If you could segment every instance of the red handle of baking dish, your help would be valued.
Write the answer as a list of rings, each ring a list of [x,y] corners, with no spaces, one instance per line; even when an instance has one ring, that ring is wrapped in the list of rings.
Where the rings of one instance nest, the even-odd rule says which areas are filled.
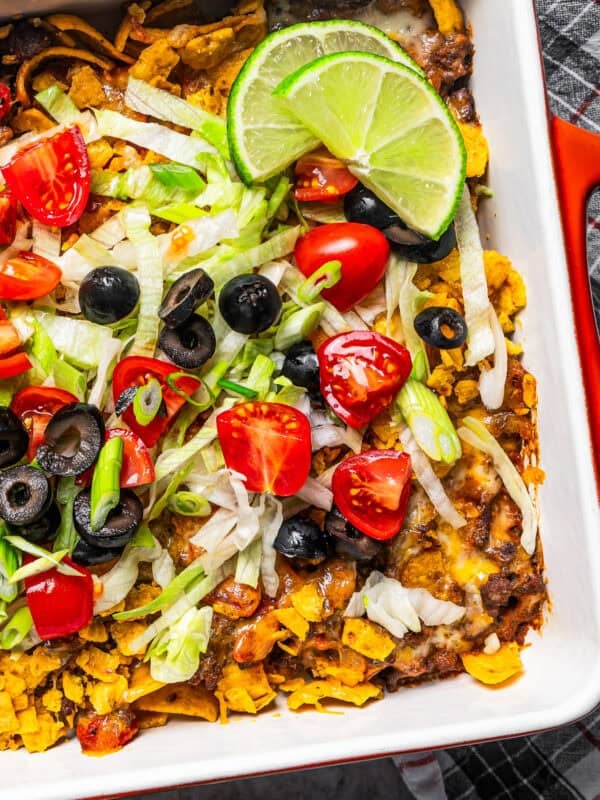
[[[587,266],[587,228],[586,213],[588,200],[592,192],[600,183],[600,136],[554,116],[551,121],[551,128],[558,193],[561,211],[577,338],[587,403],[587,408],[595,466],[598,492],[600,497],[600,340],[594,314]]]

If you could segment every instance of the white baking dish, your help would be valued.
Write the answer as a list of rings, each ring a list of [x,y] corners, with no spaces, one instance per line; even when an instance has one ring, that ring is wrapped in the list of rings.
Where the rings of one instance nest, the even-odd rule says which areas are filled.
[[[500,690],[489,690],[467,676],[404,690],[364,709],[346,709],[342,715],[288,713],[284,704],[255,718],[233,718],[228,725],[180,721],[144,733],[119,753],[102,760],[83,757],[76,740],[34,757],[23,751],[1,753],[0,797],[24,800],[66,800],[198,782],[517,735],[566,723],[589,711],[600,701],[600,518],[565,259],[550,152],[543,84],[533,8],[526,0],[463,1],[474,29],[477,52],[474,91],[492,151],[490,178],[495,197],[483,205],[482,226],[486,244],[507,253],[525,277],[530,301],[522,322],[527,364],[539,378],[541,457],[548,476],[540,494],[541,525],[552,609],[541,635],[530,634],[531,646],[523,652],[526,670],[523,678]],[[10,13],[11,2],[2,1],[0,11]]]

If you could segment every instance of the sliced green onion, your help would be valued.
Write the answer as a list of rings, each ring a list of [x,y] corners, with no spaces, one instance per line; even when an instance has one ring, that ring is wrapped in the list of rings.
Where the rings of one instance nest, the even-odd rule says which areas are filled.
[[[221,360],[215,363],[206,374],[202,378],[204,385],[214,394],[218,394],[215,390],[221,380],[227,372],[230,366],[228,361]]]
[[[140,525],[129,543],[129,547],[134,547],[152,548],[155,546],[156,542],[150,528],[145,524]]]
[[[268,221],[275,217],[280,207],[284,201],[290,189],[291,182],[288,177],[282,176],[279,180],[268,202],[267,215]]]
[[[8,617],[7,609],[8,605],[6,601],[0,600],[0,624],[3,624],[4,622]]]
[[[162,394],[162,388],[158,380],[151,377],[145,385],[139,387],[134,397],[132,407],[133,413],[138,425],[147,426],[155,419],[160,410],[163,399]]]
[[[449,464],[454,463],[462,454],[460,440],[447,412],[434,392],[419,381],[409,379],[398,394],[396,401],[405,420],[419,446],[431,459]]]
[[[179,486],[193,467],[193,464],[189,464],[184,468],[177,472],[171,479],[166,489],[162,495],[154,504],[150,513],[148,520],[151,521],[159,517],[166,507],[167,507],[169,498],[176,492]]]
[[[87,389],[87,384],[85,374],[62,359],[57,358],[54,363],[52,372],[56,386],[72,393],[80,400],[85,400]]]
[[[25,638],[30,631],[33,625],[33,620],[28,607],[24,606],[17,610],[6,624],[0,633],[0,649],[9,650],[20,644]]]
[[[75,479],[72,477],[64,477],[59,479],[56,494],[56,501],[59,506],[61,511],[61,521],[53,545],[53,550],[60,550],[65,548],[72,552],[79,540],[79,536],[75,528],[73,517],[73,508],[75,498],[81,489],[75,485]]]
[[[37,557],[46,559],[63,574],[81,577],[82,573],[66,564],[61,564],[59,558],[56,558],[56,555],[45,549],[28,541],[22,537],[14,535],[4,536],[4,541],[6,541],[21,551]]]
[[[180,594],[187,593],[196,582],[205,578],[205,573],[203,567],[198,564],[191,564],[172,580],[170,584],[153,600],[146,604],[138,608],[113,614],[113,618],[118,621],[126,621],[133,618],[150,614],[160,611],[171,604]]]
[[[173,392],[184,399],[187,403],[196,408],[199,412],[208,409],[214,402],[212,395],[203,381],[196,391],[190,396],[177,387],[176,381],[181,377],[190,377],[189,373],[183,372],[175,372],[170,374],[166,378],[166,383]]]
[[[258,392],[255,390],[232,381],[223,378],[217,381],[217,385],[221,388],[240,395],[249,399],[254,399],[258,396]]]
[[[36,360],[44,372],[46,376],[51,374],[57,357],[56,350],[50,337],[42,325],[36,320],[31,320],[34,327],[34,333],[31,340],[31,354]]]
[[[324,303],[316,303],[298,310],[289,315],[279,327],[276,333],[274,342],[276,350],[282,351],[286,351],[293,345],[307,338],[318,326],[325,307]]]
[[[424,349],[420,349],[413,357],[412,369],[409,377],[422,382],[426,381],[429,373],[429,367],[426,354]]]
[[[340,281],[342,264],[337,260],[332,260],[324,264],[305,280],[299,288],[297,293],[299,301],[303,304],[312,303],[321,293],[325,289],[333,287]]]
[[[35,95],[36,101],[58,122],[64,124],[69,124],[75,120],[80,116],[80,111],[70,97],[56,85],[52,85]]]
[[[60,562],[69,553],[69,549],[61,549],[53,553],[53,560],[43,557],[38,558],[16,570],[10,578],[9,583],[15,584],[24,579],[44,572],[54,568],[56,565],[55,561]]]
[[[211,515],[211,505],[208,500],[202,496],[193,492],[187,491],[179,491],[172,495],[168,501],[168,506],[170,510],[177,514],[184,516],[197,516],[203,517]]]
[[[18,587],[14,584],[10,583],[10,579],[20,566],[21,562],[21,555],[18,549],[14,547],[4,538],[0,538],[0,600],[7,602],[11,602],[16,599],[18,592]]]
[[[206,184],[194,169],[188,165],[176,163],[158,163],[150,165],[150,169],[154,176],[165,186],[180,188],[192,192],[200,193],[205,188]]]
[[[120,498],[120,476],[123,459],[123,438],[115,437],[105,442],[100,451],[98,459],[94,469],[91,487],[90,512],[90,520],[91,526],[94,531],[100,530],[105,523],[110,512],[118,505]]]

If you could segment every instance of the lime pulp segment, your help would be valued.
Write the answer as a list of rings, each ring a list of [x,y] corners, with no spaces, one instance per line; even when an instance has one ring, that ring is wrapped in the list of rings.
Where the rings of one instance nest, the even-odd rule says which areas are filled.
[[[449,225],[461,196],[465,178],[466,154],[463,139],[450,112],[428,81],[409,68],[378,55],[361,52],[347,52],[324,56],[306,65],[288,77],[276,88],[274,95],[290,113],[336,156],[345,161],[348,168],[359,180],[373,191],[411,227],[436,240]]]
[[[306,64],[323,55],[345,51],[365,51],[377,54],[406,65],[416,72],[423,74],[418,66],[399,45],[377,28],[353,20],[332,20],[320,22],[298,24],[270,34],[251,54],[233,85],[228,105],[228,134],[231,153],[238,172],[246,183],[264,180],[282,171],[301,156],[318,146],[319,140],[277,101],[271,95],[282,80]]]

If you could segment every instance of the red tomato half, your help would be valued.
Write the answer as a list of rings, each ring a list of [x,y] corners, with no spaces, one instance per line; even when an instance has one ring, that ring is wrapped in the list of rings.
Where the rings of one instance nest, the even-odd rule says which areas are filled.
[[[38,386],[29,386],[16,393],[12,400],[10,407],[13,412],[20,418],[29,434],[29,445],[27,453],[27,457],[30,462],[35,458],[38,446],[43,442],[45,430],[53,415],[60,409],[69,404],[78,402],[78,398],[69,392],[57,388]]]
[[[353,176],[341,161],[333,156],[323,147],[302,157],[296,164],[295,171],[297,177],[294,192],[296,200],[302,202],[319,201],[332,202],[348,192],[358,184],[358,179]]]
[[[250,402],[240,404],[217,416],[217,431],[226,465],[245,476],[248,492],[269,492],[281,496],[290,496],[299,491],[306,481],[310,470],[312,453],[310,424],[306,416],[291,406],[279,403]]]
[[[27,602],[37,632],[42,640],[59,638],[76,632],[88,625],[92,618],[93,610],[93,579],[88,570],[65,557],[62,562],[75,568],[82,575],[76,576],[62,574],[55,568],[25,579],[25,587]],[[26,556],[25,564],[34,559],[30,556]]]
[[[155,473],[153,461],[147,448],[139,436],[132,431],[122,428],[112,428],[105,431],[105,441],[118,437],[123,440],[123,458],[120,476],[120,488],[132,488],[153,483],[155,479]],[[75,484],[82,486],[90,486],[94,469],[93,467],[75,478]]]
[[[0,358],[0,379],[15,377],[31,369],[32,365],[25,352],[19,352],[12,355]]]
[[[361,223],[348,222],[321,225],[312,229],[298,240],[294,253],[297,266],[305,276],[309,277],[327,262],[336,260],[341,262],[341,279],[335,286],[322,292],[322,297],[343,312],[350,309],[361,301],[374,289],[384,276],[390,253],[390,246],[385,236],[377,228]]]
[[[399,532],[406,512],[411,490],[411,460],[408,454],[392,450],[371,450],[351,457],[343,461],[336,469],[333,475],[332,486],[335,504],[352,525],[371,538],[381,540],[389,539]]]
[[[77,126],[73,126],[49,138],[45,138],[17,152],[9,164],[2,171],[5,181],[31,216],[45,224],[66,227],[78,221],[85,209],[90,194],[90,164],[86,146],[81,132]]]
[[[7,319],[2,319],[0,315],[0,357],[3,357],[19,348],[21,344],[21,339],[14,325]]]
[[[0,83],[0,120],[7,116],[10,111],[11,107],[11,93],[10,89],[8,85],[4,83]]]
[[[411,358],[408,349],[384,335],[368,331],[353,331],[334,336],[323,343],[318,352],[321,392],[331,408],[345,423],[354,428],[360,428],[366,425],[392,403],[396,395],[409,376],[412,366]]]
[[[10,192],[0,192],[0,246],[6,246],[12,244],[16,234],[17,210],[17,201],[14,195]]]
[[[141,386],[147,383],[152,377],[160,382],[162,389],[162,394],[166,409],[166,416],[157,415],[149,425],[142,426],[136,420],[131,407],[126,410],[122,416],[124,421],[142,440],[147,447],[152,447],[166,431],[175,416],[185,404],[185,398],[180,396],[169,387],[166,380],[169,375],[179,372],[178,368],[171,364],[152,358],[136,356],[129,356],[120,361],[115,368],[112,382],[113,398],[115,402],[124,391],[133,386]],[[176,385],[180,391],[190,396],[202,385],[199,379],[191,375],[183,375],[176,379]]]
[[[0,268],[0,299],[26,301],[40,298],[52,291],[58,284],[62,276],[61,270],[52,262],[47,259],[32,252],[22,251],[16,256],[7,260]]]

